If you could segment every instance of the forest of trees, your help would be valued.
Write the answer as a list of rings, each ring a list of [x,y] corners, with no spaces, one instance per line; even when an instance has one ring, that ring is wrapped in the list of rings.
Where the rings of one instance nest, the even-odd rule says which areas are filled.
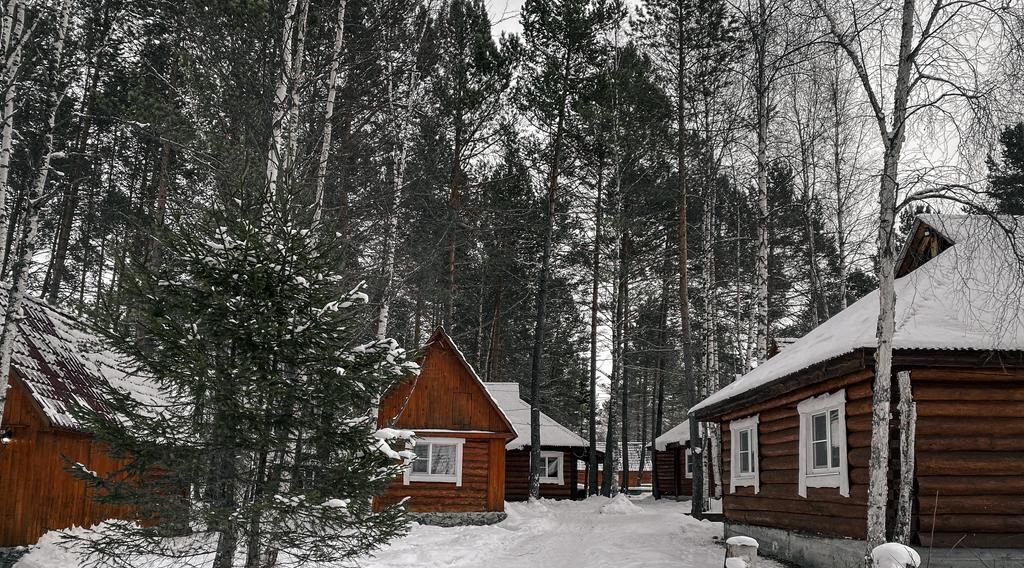
[[[494,37],[489,5],[480,0],[287,0],[245,1],[5,0],[0,42],[4,99],[0,145],[0,266],[5,284],[98,322],[108,334],[145,346],[158,332],[145,326],[159,297],[147,276],[180,270],[195,275],[202,260],[181,236],[273,215],[331,237],[330,262],[344,291],[362,288],[369,300],[351,337],[389,337],[414,352],[437,326],[444,326],[485,381],[519,381],[537,408],[599,443],[645,442],[685,418],[687,407],[765,360],[777,339],[800,336],[879,285],[879,177],[893,181],[892,206],[954,208],[998,205],[1002,212],[1024,214],[1024,135],[1016,95],[1020,7],[1012,2],[878,1],[831,6],[818,0],[526,0],[517,16],[522,32]],[[180,317],[189,318],[187,304],[175,295]],[[254,238],[262,229],[225,231]]]

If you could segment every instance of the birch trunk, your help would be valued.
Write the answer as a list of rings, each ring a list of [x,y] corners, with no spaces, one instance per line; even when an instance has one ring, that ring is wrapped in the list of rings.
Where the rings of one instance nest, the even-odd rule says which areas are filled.
[[[590,410],[588,428],[589,437],[588,474],[587,486],[589,495],[598,494],[597,467],[597,430],[596,426],[597,406],[597,373],[599,298],[600,266],[600,249],[602,230],[602,219],[603,159],[599,159],[597,183],[597,192],[595,206],[595,235],[591,261],[592,265],[592,276],[590,306],[590,357],[589,380],[589,406]]]
[[[10,61],[9,65],[4,65],[4,101],[2,111],[2,134],[0,134],[0,273],[7,265],[6,252],[8,248],[7,238],[10,228],[12,213],[8,205],[10,163],[13,144],[13,127],[16,93],[16,80],[22,60],[21,49],[21,42],[25,19],[25,6],[16,0],[12,0],[8,5],[3,19],[4,47],[3,53],[5,61]],[[7,54],[12,44],[14,52]]]
[[[376,325],[376,336],[381,339],[386,337],[390,314],[390,304],[394,293],[393,286],[396,268],[399,213],[407,159],[407,146],[412,110],[417,101],[419,76],[416,66],[426,30],[426,22],[425,18],[417,39],[417,50],[412,59],[412,66],[410,70],[408,88],[402,110],[395,108],[393,81],[389,80],[388,87],[389,105],[396,124],[396,149],[393,162],[393,193],[386,231],[383,269],[384,279]]]
[[[328,90],[325,107],[321,146],[315,183],[314,221],[318,224],[321,222],[325,205],[325,194],[326,176],[333,132],[334,107],[337,94],[340,60],[342,50],[344,46],[344,24],[347,0],[340,0],[338,9],[337,26],[332,52],[332,56],[328,81]]]
[[[897,374],[899,393],[899,400],[898,407],[900,418],[900,475],[897,499],[897,512],[894,531],[894,542],[909,545],[911,536],[911,525],[915,463],[916,413],[916,404],[913,399],[910,371],[902,371]]]
[[[43,153],[35,181],[26,199],[25,220],[20,245],[22,254],[12,267],[11,286],[8,292],[8,300],[4,309],[4,318],[0,335],[0,422],[2,422],[7,393],[16,329],[16,324],[26,299],[29,273],[36,249],[36,241],[38,236],[41,210],[51,196],[45,193],[51,163],[56,154],[54,150],[54,134],[59,108],[64,96],[55,85],[43,145]],[[70,2],[63,2],[60,7],[58,28],[55,46],[55,61],[53,77],[58,80],[62,70],[64,49],[71,9]]]
[[[292,171],[297,154],[299,131],[299,114],[302,102],[302,91],[304,87],[304,77],[303,72],[307,25],[310,0],[300,0],[298,11],[299,22],[296,42],[296,46],[290,78],[290,99],[287,122],[287,147],[283,170],[286,176]]]
[[[272,130],[268,153],[266,173],[269,198],[276,198],[280,175],[287,151],[286,144],[286,134],[288,130],[287,120],[290,115],[288,106],[290,101],[289,92],[292,81],[293,49],[293,42],[295,19],[298,7],[298,0],[289,0],[287,5],[282,28],[282,42],[281,67],[273,101]]]
[[[768,167],[767,150],[768,107],[767,50],[767,9],[765,0],[758,0],[758,36],[755,40],[755,67],[756,83],[755,88],[757,123],[757,193],[758,233],[756,267],[756,356],[759,364],[767,358],[768,323],[768,227],[769,211],[767,189],[767,171]]]

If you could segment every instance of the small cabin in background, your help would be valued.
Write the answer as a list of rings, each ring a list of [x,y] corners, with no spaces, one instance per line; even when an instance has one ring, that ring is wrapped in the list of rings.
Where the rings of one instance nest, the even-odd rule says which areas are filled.
[[[404,475],[394,479],[384,494],[378,498],[377,506],[388,506],[408,498],[407,509],[415,513],[491,513],[504,511],[505,491],[505,443],[517,436],[516,430],[463,355],[445,331],[439,327],[431,336],[419,360],[420,373],[397,385],[380,401],[378,426],[415,431],[417,439],[414,450],[417,456]]]
[[[577,461],[586,459],[589,443],[542,412],[540,416],[541,460],[540,496],[544,498],[565,499],[574,499],[578,497],[576,478]],[[531,453],[531,420],[530,405],[520,398],[518,382],[493,382],[484,384],[514,426],[518,435],[506,445],[505,484],[507,501],[525,501],[529,496],[528,488]]]
[[[74,477],[67,469],[76,462],[100,476],[115,472],[122,464],[110,457],[92,436],[81,428],[73,413],[77,402],[100,412],[108,410],[101,393],[105,384],[112,384],[136,396],[154,399],[160,395],[152,384],[128,377],[116,367],[116,359],[81,322],[39,300],[29,297],[25,300],[22,316],[17,323],[9,384],[0,433],[0,548],[34,544],[45,532],[75,526],[89,526],[111,518],[131,518],[131,509],[96,503],[86,482]],[[0,287],[0,307],[7,304],[7,289]]]
[[[637,488],[644,486],[650,486],[652,482],[652,463],[651,452],[646,448],[644,443],[637,441],[627,442],[627,449],[629,462],[628,485],[626,485],[627,475],[622,469],[623,463],[621,453],[622,443],[615,444],[613,457],[619,465],[618,478],[619,487]],[[603,462],[605,450],[605,445],[602,441],[597,444],[598,462],[597,480],[599,487],[603,482]],[[584,457],[578,464],[578,482],[585,486],[587,478],[588,457]]]
[[[653,492],[655,499],[669,496],[677,498],[692,496],[692,479],[693,475],[691,455],[690,432],[690,423],[688,419],[677,425],[658,437],[653,445],[653,467],[655,471],[653,477]]]
[[[900,470],[897,373],[908,372],[916,411],[911,532],[911,544],[921,548],[931,567],[1024,565],[1024,342],[1024,273],[1018,251],[1024,250],[1024,218],[959,215],[921,215],[897,263],[891,430],[890,495],[896,495]],[[877,290],[854,303],[739,379],[691,408],[693,418],[722,424],[725,534],[756,537],[762,550],[803,566],[858,566],[865,548],[876,338],[879,298]],[[887,529],[891,540],[896,499],[889,497]]]

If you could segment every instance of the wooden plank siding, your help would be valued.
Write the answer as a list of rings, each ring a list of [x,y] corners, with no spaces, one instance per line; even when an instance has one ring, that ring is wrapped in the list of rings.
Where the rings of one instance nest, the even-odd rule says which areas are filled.
[[[375,499],[375,507],[379,508],[397,503],[408,496],[407,510],[414,512],[468,512],[503,511],[505,498],[505,443],[516,436],[513,428],[460,356],[448,337],[440,330],[435,333],[419,361],[421,372],[393,388],[381,401],[378,426],[412,430],[421,438],[464,438],[462,461],[462,484],[413,481],[406,485],[402,476],[392,480],[384,494]]]
[[[1024,540],[1024,369],[987,369],[929,368],[911,370],[912,383],[919,419],[916,434],[916,475],[917,489],[915,527],[922,545],[944,547],[1020,547]]]
[[[110,518],[131,518],[131,508],[97,504],[86,483],[75,478],[67,471],[68,464],[65,459],[82,464],[101,475],[115,471],[121,464],[106,454],[101,445],[84,433],[51,428],[16,375],[12,373],[4,414],[3,427],[13,430],[12,442],[0,448],[0,547],[7,547],[34,544],[46,531],[74,526],[90,526]]]
[[[832,536],[862,538],[866,536],[867,474],[871,417],[871,371],[858,371],[847,375],[805,387],[784,395],[723,416],[723,477],[726,481],[723,502],[723,514],[729,520],[741,523],[776,527]],[[799,415],[797,407],[799,402],[812,396],[834,392],[846,388],[847,439],[850,474],[850,497],[842,497],[837,488],[807,488],[807,499],[798,495]],[[731,468],[731,438],[728,421],[759,413],[758,441],[760,476],[760,491],[755,494],[754,487],[739,487],[733,492],[729,484]]]
[[[692,479],[685,476],[685,450],[689,444],[684,447],[674,444],[669,445],[665,451],[654,451],[653,462],[657,472],[656,480],[658,485],[656,489],[658,496],[692,496]]]
[[[427,349],[421,361],[421,373],[397,386],[382,400],[379,413],[382,425],[408,429],[470,430],[507,433],[508,428],[502,416],[493,409],[487,392],[464,367],[458,356],[440,341],[434,341]]]
[[[407,510],[414,512],[454,512],[503,511],[504,494],[491,484],[493,479],[491,472],[493,467],[491,447],[493,442],[489,439],[467,439],[463,447],[462,485],[457,487],[455,483],[419,482],[414,481],[405,486],[401,476],[394,479],[383,496],[378,499],[381,506],[392,505],[408,497]],[[497,501],[500,493],[501,502]]]
[[[529,498],[528,484],[529,480],[530,448],[511,450],[506,453],[505,478],[505,493],[507,501],[523,501]],[[567,450],[561,450],[563,455],[563,478],[561,484],[541,483],[540,488],[540,494],[541,498],[564,499],[573,498],[573,485],[576,481],[576,462],[571,452]],[[544,451],[560,451],[552,449],[544,448]]]

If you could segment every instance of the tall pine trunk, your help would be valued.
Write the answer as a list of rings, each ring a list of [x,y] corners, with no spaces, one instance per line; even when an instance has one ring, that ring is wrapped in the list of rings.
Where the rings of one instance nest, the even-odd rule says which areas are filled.
[[[589,495],[598,494],[597,461],[597,376],[599,297],[600,267],[600,249],[602,229],[602,222],[603,159],[603,155],[598,164],[597,191],[595,206],[595,235],[591,261],[592,265],[592,274],[590,308],[590,354],[589,377],[589,413],[588,430],[589,450],[587,471],[588,475],[587,486]]]

